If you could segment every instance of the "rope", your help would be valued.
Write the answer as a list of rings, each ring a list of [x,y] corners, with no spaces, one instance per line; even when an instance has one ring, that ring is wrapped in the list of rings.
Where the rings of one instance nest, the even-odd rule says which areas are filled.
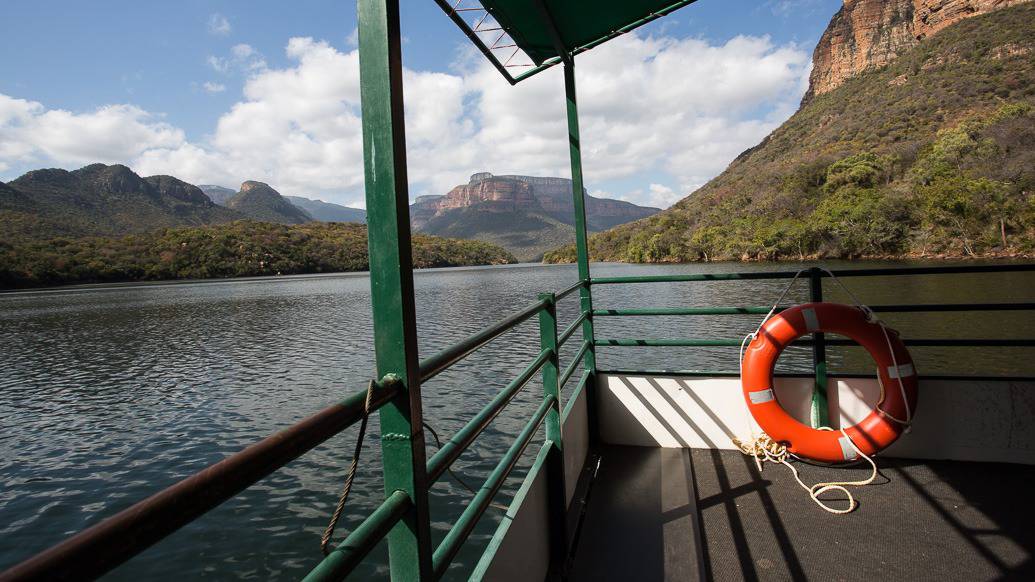
[[[477,491],[466,482],[449,467],[447,467],[446,471],[453,479],[456,482],[473,495],[477,495]],[[437,448],[441,449],[442,445],[439,437],[437,433],[427,422],[423,422],[423,426],[431,433],[436,443]],[[509,508],[495,502],[490,502],[489,506],[499,510],[508,511]]]
[[[809,486],[804,483],[800,476],[796,467],[789,462],[789,458],[793,456],[783,444],[772,440],[768,435],[763,434],[749,443],[734,438],[733,443],[745,454],[753,457],[760,473],[764,462],[774,462],[783,464],[789,468],[798,484],[806,491],[814,502],[827,512],[838,515],[850,513],[857,508],[858,503],[847,487],[852,486],[864,486],[873,482],[878,473],[875,461],[869,456],[863,453],[854,443],[845,430],[840,431],[859,455],[866,459],[871,466],[872,472],[869,478],[857,481],[840,481],[822,482]],[[843,492],[847,496],[849,504],[847,508],[838,509],[824,503],[820,495],[835,490]],[[826,427],[824,430],[833,430]]]
[[[370,407],[373,392],[376,382],[372,379],[368,385],[362,418],[352,461],[347,474],[343,490],[330,520],[321,538],[320,545],[323,554],[328,556],[330,541],[332,536],[346,504],[358,466],[369,417]]]
[[[865,313],[868,321],[880,325],[894,367],[898,371],[898,362],[890,338],[887,325],[880,319],[872,309],[861,303],[850,289],[828,269],[820,267],[848,296],[856,307]],[[881,408],[886,396],[879,368],[877,374],[878,383],[880,388],[880,397],[875,407],[879,413],[892,421],[905,426],[907,431],[911,428],[912,414],[901,373],[896,374],[906,415],[904,420],[898,418]]]

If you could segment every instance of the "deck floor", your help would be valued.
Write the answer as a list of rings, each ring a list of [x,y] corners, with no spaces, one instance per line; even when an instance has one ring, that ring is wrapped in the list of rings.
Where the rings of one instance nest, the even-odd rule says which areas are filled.
[[[607,446],[600,449],[600,468],[591,488],[571,572],[572,580],[1035,580],[1035,467],[1021,465],[880,459],[881,474],[873,485],[853,490],[861,506],[847,517],[824,513],[795,482],[786,467],[770,465],[759,475],[752,460],[736,452]],[[866,478],[870,468],[837,469],[800,465],[805,482]]]

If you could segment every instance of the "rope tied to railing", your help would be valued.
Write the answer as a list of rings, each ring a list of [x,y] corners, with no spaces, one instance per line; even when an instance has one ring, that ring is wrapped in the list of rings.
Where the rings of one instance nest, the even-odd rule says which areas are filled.
[[[477,495],[478,491],[452,470],[452,468],[447,466],[446,471],[454,481],[473,495]],[[438,434],[432,426],[425,421],[422,423],[424,428],[430,432],[436,442],[436,446],[440,451],[442,448],[442,443]],[[505,512],[509,509],[508,507],[493,501],[490,501],[489,506],[495,509],[501,510]]]
[[[342,514],[352,487],[353,482],[358,468],[361,453],[369,418],[372,395],[376,384],[376,380],[369,380],[360,427],[352,460],[346,476],[344,487],[330,520],[321,538],[320,545],[322,553],[326,556],[330,553],[328,548],[336,526]]]

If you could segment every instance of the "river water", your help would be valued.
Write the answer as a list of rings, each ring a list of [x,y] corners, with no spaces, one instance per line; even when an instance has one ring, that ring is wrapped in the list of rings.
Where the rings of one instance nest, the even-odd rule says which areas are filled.
[[[368,279],[364,273],[188,283],[108,286],[0,294],[0,570],[345,396],[364,388],[374,369]],[[111,573],[107,579],[297,579],[320,560],[319,538],[340,491],[356,435],[354,428],[336,437]],[[519,265],[422,271],[415,276],[420,352],[424,358],[532,302],[538,292],[564,289],[577,279],[574,266]],[[425,417],[442,436],[452,435],[538,352],[538,330],[533,319],[423,386]],[[1033,301],[1035,273],[844,279],[862,301],[873,304]],[[771,305],[786,280],[602,286],[593,290],[596,308]],[[884,317],[907,338],[1030,338],[1034,320],[1028,312],[891,315]],[[599,318],[596,331],[599,338],[740,338],[758,324],[758,316]],[[913,354],[922,373],[1035,374],[1031,348],[914,348]],[[736,348],[600,348],[597,362],[601,369],[737,369]],[[542,388],[533,381],[453,467],[472,484],[480,485],[536,406]],[[363,462],[339,532],[348,532],[381,498],[377,419],[371,425]],[[594,264],[593,276],[797,269],[786,263],[657,266]],[[445,477],[432,489],[432,522],[437,542],[459,515],[472,495]],[[489,509],[449,573],[449,579],[465,579],[498,522],[500,511]],[[835,371],[870,371],[861,349],[830,349],[830,368]],[[361,577],[386,577],[386,550],[381,546],[362,566]],[[538,447],[533,443],[500,496],[503,502],[513,493]],[[808,350],[790,350],[781,361],[782,369],[805,371],[811,359]],[[574,295],[558,306],[561,328],[577,314]],[[916,263],[828,263],[831,268],[916,265]],[[800,281],[789,301],[805,300],[807,285]],[[562,354],[562,367],[578,346],[573,340]],[[827,300],[844,300],[828,283]]]

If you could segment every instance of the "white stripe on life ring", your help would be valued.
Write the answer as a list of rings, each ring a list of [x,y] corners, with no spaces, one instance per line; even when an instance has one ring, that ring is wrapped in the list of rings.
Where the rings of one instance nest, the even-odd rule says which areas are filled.
[[[810,309],[803,309],[802,314],[808,331],[813,332],[819,330],[820,326],[818,316],[814,309],[808,308]]]
[[[774,398],[774,394],[771,388],[760,391],[754,391],[748,393],[752,404],[760,404],[772,401]]]
[[[846,461],[856,459],[858,455],[848,436],[842,436],[838,441],[842,450],[843,456]]]
[[[893,379],[909,377],[914,375],[915,371],[912,363],[907,363],[897,366],[899,367],[892,366],[888,366],[887,370],[889,377]]]

